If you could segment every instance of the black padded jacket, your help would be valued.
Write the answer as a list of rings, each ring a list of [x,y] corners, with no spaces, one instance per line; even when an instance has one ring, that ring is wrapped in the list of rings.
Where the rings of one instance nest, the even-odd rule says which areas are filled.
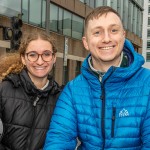
[[[43,90],[38,90],[35,86],[24,69],[20,74],[16,75],[17,74],[12,74],[7,77],[0,85],[0,118],[2,119],[4,130],[0,144],[0,150],[42,150],[49,125],[52,114],[54,109],[57,98],[61,90],[58,84],[50,77],[48,77],[49,81],[49,85]]]

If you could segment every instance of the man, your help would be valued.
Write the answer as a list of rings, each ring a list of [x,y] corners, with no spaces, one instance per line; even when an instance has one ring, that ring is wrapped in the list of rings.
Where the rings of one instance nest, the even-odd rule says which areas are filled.
[[[83,38],[83,42],[84,46],[90,53],[83,63],[80,75],[70,82],[66,86],[58,100],[51,122],[49,131],[48,131],[46,140],[44,150],[53,150],[51,149],[60,150],[73,150],[76,145],[76,137],[80,140],[81,144],[77,149],[84,150],[102,150],[106,149],[117,150],[146,150],[150,149],[150,105],[149,101],[150,97],[150,71],[142,67],[144,60],[140,54],[136,53],[131,43],[125,39],[125,31],[119,15],[117,12],[110,7],[106,6],[102,6],[95,9],[89,14],[85,20],[85,35]]]

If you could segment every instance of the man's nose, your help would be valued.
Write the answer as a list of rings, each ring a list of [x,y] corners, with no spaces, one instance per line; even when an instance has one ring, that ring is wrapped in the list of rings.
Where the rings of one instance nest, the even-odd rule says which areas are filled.
[[[110,43],[111,37],[110,39],[110,35],[108,31],[106,31],[103,33],[103,37],[102,42],[108,43],[109,41]]]

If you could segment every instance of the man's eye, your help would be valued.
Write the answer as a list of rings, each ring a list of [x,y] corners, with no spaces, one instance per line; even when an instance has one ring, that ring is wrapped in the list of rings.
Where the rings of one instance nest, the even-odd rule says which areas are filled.
[[[96,35],[100,35],[102,33],[98,31],[94,33]]]
[[[113,33],[115,33],[119,30],[115,29],[112,29],[111,32]]]

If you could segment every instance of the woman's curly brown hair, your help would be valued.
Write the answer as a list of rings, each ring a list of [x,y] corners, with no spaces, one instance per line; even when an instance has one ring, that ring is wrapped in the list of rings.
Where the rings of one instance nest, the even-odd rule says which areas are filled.
[[[29,33],[24,33],[22,38],[21,41],[19,49],[17,52],[9,53],[5,54],[7,55],[1,59],[0,66],[1,66],[0,69],[0,77],[3,78],[9,74],[11,73],[15,73],[17,74],[21,72],[24,67],[24,66],[21,60],[21,56],[23,56],[24,57],[26,50],[30,42],[34,40],[41,39],[49,42],[52,46],[52,47],[54,54],[58,51],[57,50],[55,46],[55,42],[53,38],[49,35],[51,34],[46,33],[45,31],[41,31],[36,29],[36,30],[33,31]]]

